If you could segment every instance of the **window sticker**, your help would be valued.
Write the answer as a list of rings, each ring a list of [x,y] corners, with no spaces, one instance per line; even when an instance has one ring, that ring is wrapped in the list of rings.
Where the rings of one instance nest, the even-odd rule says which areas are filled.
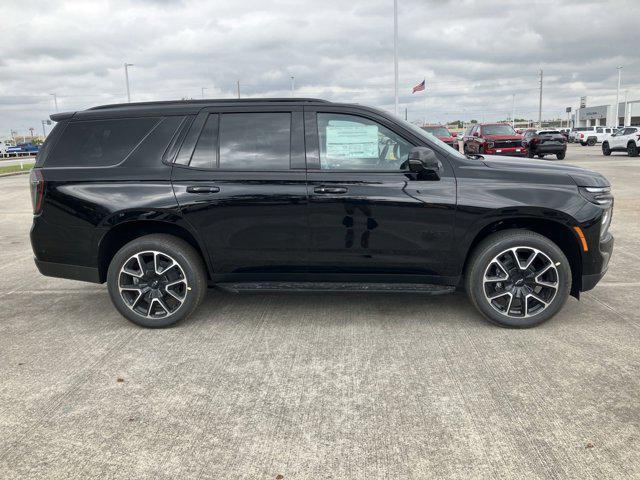
[[[326,128],[326,153],[327,157],[352,158],[378,158],[378,129],[377,125],[366,125],[354,122],[342,121],[330,121]]]

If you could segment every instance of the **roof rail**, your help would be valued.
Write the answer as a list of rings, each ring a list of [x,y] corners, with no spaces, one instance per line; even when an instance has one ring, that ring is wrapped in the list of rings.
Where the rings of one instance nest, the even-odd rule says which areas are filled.
[[[101,110],[115,108],[129,107],[183,105],[201,105],[205,106],[209,104],[220,103],[236,103],[269,102],[292,102],[325,103],[332,103],[323,99],[286,97],[284,98],[254,98],[232,99],[209,99],[187,100],[176,100],[158,101],[146,102],[124,103],[103,105],[89,108],[88,110]]]

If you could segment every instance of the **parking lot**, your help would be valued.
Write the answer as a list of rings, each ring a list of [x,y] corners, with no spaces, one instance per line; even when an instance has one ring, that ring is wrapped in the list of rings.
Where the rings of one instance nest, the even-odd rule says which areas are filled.
[[[599,148],[569,144],[566,162],[602,172],[612,182],[616,201],[612,229],[617,242],[608,274],[595,290],[573,300],[552,320],[533,330],[504,330],[485,322],[462,294],[433,297],[362,294],[232,294],[211,290],[203,306],[188,321],[166,330],[144,330],[122,318],[111,305],[105,286],[42,277],[34,266],[28,235],[32,218],[27,175],[0,178],[0,293],[3,297],[0,318],[0,467],[3,478],[245,478],[249,479],[496,478],[639,478],[640,466],[640,295],[640,159],[617,154],[604,158]]]

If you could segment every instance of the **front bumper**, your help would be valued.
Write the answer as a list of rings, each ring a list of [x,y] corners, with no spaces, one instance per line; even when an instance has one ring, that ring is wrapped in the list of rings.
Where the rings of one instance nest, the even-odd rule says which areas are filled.
[[[518,156],[526,156],[527,152],[526,148],[522,147],[504,147],[500,148],[484,148],[483,153],[489,155],[493,155]]]
[[[614,237],[609,233],[604,239],[600,240],[597,250],[591,252],[589,265],[587,265],[589,273],[583,274],[581,281],[581,291],[587,291],[593,289],[606,273],[608,268],[608,264],[613,250],[614,242]]]

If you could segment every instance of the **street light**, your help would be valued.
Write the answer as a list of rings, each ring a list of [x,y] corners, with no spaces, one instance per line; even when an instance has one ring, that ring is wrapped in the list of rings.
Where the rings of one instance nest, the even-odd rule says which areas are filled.
[[[133,66],[134,66],[134,64],[126,63],[125,61],[124,66],[125,73],[126,87],[128,103],[132,102],[131,101],[130,92],[129,80],[128,71],[128,67]]]
[[[618,73],[618,79],[616,97],[616,105],[615,110],[616,114],[615,121],[615,125],[613,126],[619,126],[619,95],[621,83],[621,71],[623,67],[624,66],[619,66],[617,67]]]
[[[295,77],[293,76],[290,77],[291,83],[291,94],[292,98],[294,96],[295,86]]]
[[[204,91],[208,89],[205,87],[201,87],[201,95],[202,99],[206,98],[204,96]]]
[[[398,1],[394,0],[394,112],[397,117],[398,114],[398,53]]]
[[[57,94],[55,93],[50,93],[54,100],[55,110],[57,113],[58,111]]]

